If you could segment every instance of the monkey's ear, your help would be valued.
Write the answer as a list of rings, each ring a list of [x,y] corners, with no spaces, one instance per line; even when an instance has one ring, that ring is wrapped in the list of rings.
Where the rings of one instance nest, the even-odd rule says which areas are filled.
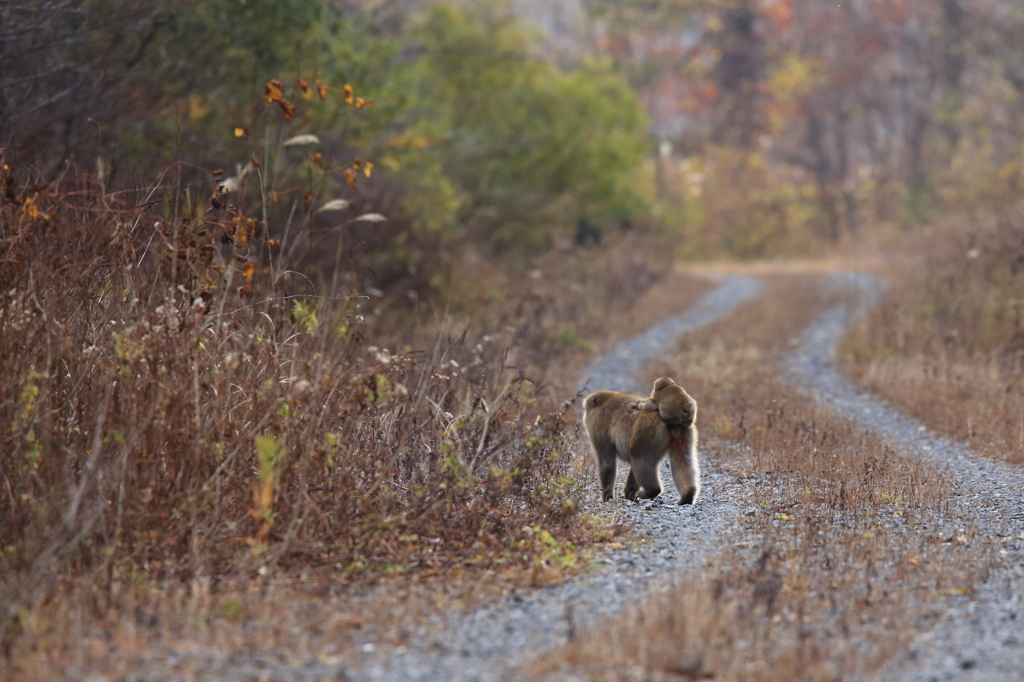
[[[659,408],[658,404],[653,400],[648,399],[648,400],[636,402],[633,408],[638,411],[651,411],[658,412]]]
[[[661,377],[655,381],[654,386],[654,390],[656,391],[675,384],[674,380],[668,377]]]

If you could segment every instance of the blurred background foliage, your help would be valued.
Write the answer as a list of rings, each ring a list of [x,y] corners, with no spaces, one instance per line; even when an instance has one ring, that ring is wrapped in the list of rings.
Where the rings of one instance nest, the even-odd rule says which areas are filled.
[[[598,230],[644,214],[645,206],[636,176],[649,147],[645,117],[632,90],[607,59],[591,53],[562,64],[543,52],[543,39],[503,4],[322,2],[218,0],[202,3],[185,0],[171,3],[75,2],[15,2],[0,10],[9,40],[0,44],[2,62],[0,128],[7,161],[45,178],[58,172],[67,160],[92,168],[109,189],[143,184],[173,161],[236,176],[251,157],[264,162],[262,181],[271,198],[255,193],[248,211],[262,210],[277,237],[305,215],[310,240],[288,254],[313,266],[333,261],[337,239],[360,246],[359,262],[344,259],[361,286],[405,294],[445,286],[455,256],[469,248],[486,259],[516,267],[573,235],[581,217]],[[285,97],[299,109],[290,123],[264,95],[264,81],[274,77],[285,82]],[[331,159],[339,166],[374,163],[357,184],[323,170]],[[336,198],[349,201],[348,214],[316,216],[313,203]],[[345,219],[371,210],[387,214],[388,224],[339,226]],[[290,86],[302,78],[331,87],[326,100]],[[281,146],[285,140],[308,132],[318,136],[318,148]],[[184,171],[198,185],[197,195],[212,186],[208,175]],[[373,106],[354,108],[342,89],[349,87]],[[295,204],[297,188],[314,196]],[[320,153],[316,169],[305,160],[314,152]]]
[[[158,2],[17,0],[0,6],[0,139],[8,161],[50,177],[69,159],[96,170],[109,187],[127,186],[178,159],[203,169],[230,168],[254,154],[273,154],[285,138],[313,131],[320,137],[323,159],[373,159],[375,175],[351,189],[328,179],[319,185],[291,151],[283,170],[305,171],[281,184],[299,183],[318,199],[344,195],[352,212],[378,210],[390,218],[386,226],[337,228],[333,233],[360,245],[358,280],[386,292],[435,291],[450,279],[451,262],[479,258],[516,270],[561,243],[591,243],[614,226],[657,225],[676,257],[764,257],[817,254],[887,237],[953,211],[1008,202],[1020,193],[1024,127],[1024,11],[1015,0],[856,1],[828,5],[812,0],[572,0],[555,5],[534,1],[325,0],[264,2],[229,0]],[[288,124],[261,96],[268,77],[291,83],[304,76],[336,88],[324,103],[307,91],[295,120]],[[338,93],[346,83],[374,105],[371,111],[353,110]],[[331,237],[308,242],[297,258],[334,253]],[[267,212],[284,224],[294,205],[285,202]],[[247,138],[231,135],[238,126],[249,128]]]
[[[662,159],[662,198],[685,212],[696,252],[759,256],[821,251],[893,234],[959,210],[1004,204],[1019,195],[1024,105],[1024,8],[1009,0],[939,0],[927,3],[885,0],[822,3],[811,0],[586,0],[598,43],[638,90],[651,119],[652,136],[673,145]]]

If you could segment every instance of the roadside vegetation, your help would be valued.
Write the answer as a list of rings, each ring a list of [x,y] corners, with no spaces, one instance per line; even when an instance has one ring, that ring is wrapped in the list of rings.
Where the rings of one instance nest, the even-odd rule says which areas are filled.
[[[1024,13],[1010,0],[822,4],[813,0],[584,1],[580,25],[548,36],[522,20],[530,3],[180,0],[17,0],[0,5],[0,539],[0,669],[30,680],[64,675],[69,665],[120,674],[164,642],[294,650],[297,631],[344,650],[347,632],[374,625],[403,638],[392,614],[484,591],[555,581],[585,564],[588,547],[622,530],[580,513],[580,499],[596,494],[577,421],[580,372],[598,351],[686,308],[711,285],[678,264],[704,259],[848,258],[888,250],[889,297],[845,340],[840,361],[858,381],[937,430],[987,455],[1024,463],[1024,288],[1020,213],[1024,88],[1020,44]],[[550,665],[583,665],[596,676],[629,677],[633,665],[657,675],[824,679],[866,673],[901,644],[911,618],[926,617],[929,601],[969,592],[990,561],[968,528],[946,527],[958,511],[943,475],[898,454],[779,383],[776,362],[823,306],[814,274],[770,274],[771,295],[685,340],[679,354],[649,374],[674,376],[700,400],[705,452],[758,492],[759,505],[742,518],[752,537],[714,557],[699,585],[623,616],[629,626],[559,652]]]
[[[349,598],[384,581],[442,579],[448,592],[464,577],[492,576],[495,585],[543,584],[579,567],[586,545],[612,532],[604,523],[579,514],[582,474],[570,453],[579,440],[572,409],[584,365],[603,345],[688,306],[708,284],[673,273],[671,237],[643,211],[644,118],[626,84],[598,63],[563,69],[537,54],[535,38],[506,13],[438,4],[400,27],[406,49],[370,27],[374,16],[290,17],[331,46],[335,69],[217,84],[174,70],[181,54],[115,42],[106,56],[79,50],[71,23],[38,21],[20,4],[10,15],[85,61],[120,58],[133,50],[167,78],[165,90],[149,92],[130,70],[110,91],[134,84],[136,118],[102,117],[108,102],[91,99],[93,128],[71,118],[63,141],[33,131],[22,110],[4,109],[4,125],[17,125],[16,143],[0,151],[0,290],[0,448],[0,650],[9,669],[34,679],[62,674],[68,657],[102,668],[113,651],[145,650],[194,620],[269,629],[274,607],[345,593]],[[297,70],[282,44],[267,38],[262,64]],[[229,32],[274,19],[233,6]],[[669,280],[677,296],[655,308],[643,303],[645,292]],[[154,5],[152,32],[185,30]],[[85,622],[102,634],[96,647],[80,646]],[[248,599],[255,587],[281,594],[263,606]],[[71,139],[82,166],[61,146]]]
[[[853,329],[840,350],[847,371],[866,388],[888,399],[894,407],[921,420],[932,430],[965,444],[979,454],[1016,463],[1024,463],[1024,262],[1024,219],[1017,207],[1001,209],[982,208],[971,214],[950,219],[911,240],[903,251],[910,255],[885,263],[882,270],[891,285],[884,302]]]
[[[678,585],[627,610],[613,622],[579,634],[574,642],[539,663],[541,670],[581,669],[595,680],[655,679],[836,680],[869,675],[907,645],[906,637],[930,618],[934,605],[970,592],[976,581],[985,578],[992,563],[990,551],[976,542],[971,528],[956,528],[957,506],[948,480],[937,468],[888,449],[880,439],[790,389],[777,375],[778,362],[813,317],[838,300],[822,300],[813,275],[774,276],[766,296],[723,320],[684,338],[681,352],[659,370],[686,379],[686,388],[701,401],[701,414],[716,416],[701,426],[705,460],[731,471],[737,480],[754,490],[756,505],[738,519],[744,526],[698,575],[683,577]]]

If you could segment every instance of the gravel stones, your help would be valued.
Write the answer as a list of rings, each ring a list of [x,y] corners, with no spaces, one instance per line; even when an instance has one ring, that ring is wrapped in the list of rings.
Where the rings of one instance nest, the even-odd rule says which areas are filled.
[[[663,476],[667,490],[656,500],[603,504],[593,501],[584,505],[584,513],[613,514],[648,538],[643,542],[603,550],[593,559],[591,572],[551,587],[524,591],[471,610],[449,609],[403,631],[403,644],[395,647],[368,627],[348,652],[323,661],[291,662],[271,655],[255,656],[240,651],[209,662],[210,679],[241,680],[259,677],[287,680],[326,679],[496,681],[525,676],[523,663],[570,640],[579,632],[615,614],[634,599],[685,580],[704,567],[703,558],[726,546],[757,540],[750,525],[738,520],[755,507],[753,486],[705,459],[703,494],[697,505],[680,507],[673,503],[676,493],[665,464]],[[898,451],[948,467],[955,485],[953,510],[937,526],[980,528],[981,541],[995,543],[1003,561],[971,598],[962,595],[935,602],[938,619],[917,635],[908,651],[892,660],[877,678],[910,682],[949,680],[1020,680],[1024,653],[1024,475],[1020,468],[980,459],[858,390],[835,369],[835,348],[848,322],[868,309],[885,292],[881,280],[868,274],[849,273],[832,277],[829,288],[859,291],[853,303],[829,311],[808,328],[798,349],[783,361],[783,370],[793,382],[812,392],[822,404],[883,435]],[[588,369],[588,390],[602,388],[647,393],[633,378],[645,365],[670,353],[679,336],[733,310],[739,303],[761,293],[760,281],[732,276],[687,313],[664,322],[616,348]],[[172,679],[142,674],[139,679]]]
[[[1020,680],[1024,675],[1024,504],[1024,474],[1019,467],[977,458],[969,451],[948,440],[931,434],[925,426],[890,409],[884,402],[859,390],[835,368],[835,349],[847,324],[871,306],[885,290],[881,280],[866,273],[846,273],[833,277],[832,286],[852,288],[860,294],[853,305],[835,307],[820,318],[805,332],[801,346],[783,362],[784,371],[797,383],[810,390],[822,404],[880,434],[899,451],[949,468],[955,485],[954,496],[959,500],[948,522],[980,529],[980,541],[996,544],[1004,565],[978,586],[974,599],[962,597],[936,604],[936,609],[945,607],[935,626],[918,634],[906,655],[890,662],[880,679],[920,682],[947,680]]]
[[[584,503],[584,513],[615,514],[647,538],[643,543],[607,550],[593,561],[594,571],[554,586],[524,592],[471,611],[439,614],[414,634],[402,650],[368,658],[349,675],[358,680],[409,680],[498,681],[514,676],[521,662],[568,642],[577,630],[611,616],[638,597],[701,566],[703,557],[716,550],[725,537],[731,542],[749,531],[736,518],[752,506],[752,491],[733,484],[733,476],[706,465],[703,475],[703,493],[697,505],[681,507],[672,502],[678,498],[666,461],[662,473],[665,489],[659,498],[638,502],[619,500],[613,504]],[[671,353],[679,336],[721,317],[762,291],[761,281],[745,277],[727,277],[685,314],[673,317],[624,342],[587,369],[587,390],[608,389],[646,394],[648,390],[636,384],[633,377],[647,365]]]

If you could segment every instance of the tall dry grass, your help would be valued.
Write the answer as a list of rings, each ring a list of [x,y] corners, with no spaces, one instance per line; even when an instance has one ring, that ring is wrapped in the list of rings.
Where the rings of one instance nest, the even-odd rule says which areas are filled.
[[[752,490],[752,507],[738,518],[739,526],[699,574],[682,577],[664,593],[645,599],[610,622],[581,633],[573,643],[538,664],[553,680],[570,668],[584,671],[592,679],[841,680],[872,674],[935,616],[931,605],[969,593],[991,564],[988,550],[978,545],[971,527],[960,527],[948,480],[933,467],[891,451],[877,437],[793,390],[778,377],[776,366],[813,316],[832,303],[819,295],[821,280],[795,275],[774,278],[766,295],[721,322],[687,337],[679,355],[658,369],[679,378],[699,401],[705,460],[732,472],[737,482]]]
[[[279,579],[334,585],[364,584],[395,575],[457,580],[460,575],[506,576],[507,581],[547,580],[576,565],[580,546],[604,531],[577,515],[580,475],[570,453],[580,438],[569,412],[578,371],[606,337],[605,310],[626,314],[669,271],[667,259],[637,259],[654,241],[632,234],[633,249],[553,254],[537,263],[540,276],[505,280],[507,297],[480,304],[478,316],[456,319],[439,312],[397,310],[393,326],[379,309],[369,325],[368,299],[346,278],[285,267],[280,226],[268,225],[215,192],[165,179],[135,191],[109,192],[93,178],[69,170],[53,181],[24,187],[5,165],[0,210],[0,449],[0,640],[5,658],[23,665],[40,650],[63,651],[82,636],[83,623],[98,623],[109,639],[122,632],[129,609],[152,607],[166,626],[183,595],[241,591]],[[669,309],[684,307],[707,285],[684,279]],[[628,318],[640,322],[660,311],[642,307]]]
[[[1017,207],[955,218],[914,239],[907,251],[915,255],[889,264],[884,273],[890,284],[890,291],[879,307],[852,329],[839,350],[847,372],[865,387],[890,401],[898,409],[920,419],[938,433],[963,442],[980,454],[1017,463],[1024,462],[1024,216]]]

